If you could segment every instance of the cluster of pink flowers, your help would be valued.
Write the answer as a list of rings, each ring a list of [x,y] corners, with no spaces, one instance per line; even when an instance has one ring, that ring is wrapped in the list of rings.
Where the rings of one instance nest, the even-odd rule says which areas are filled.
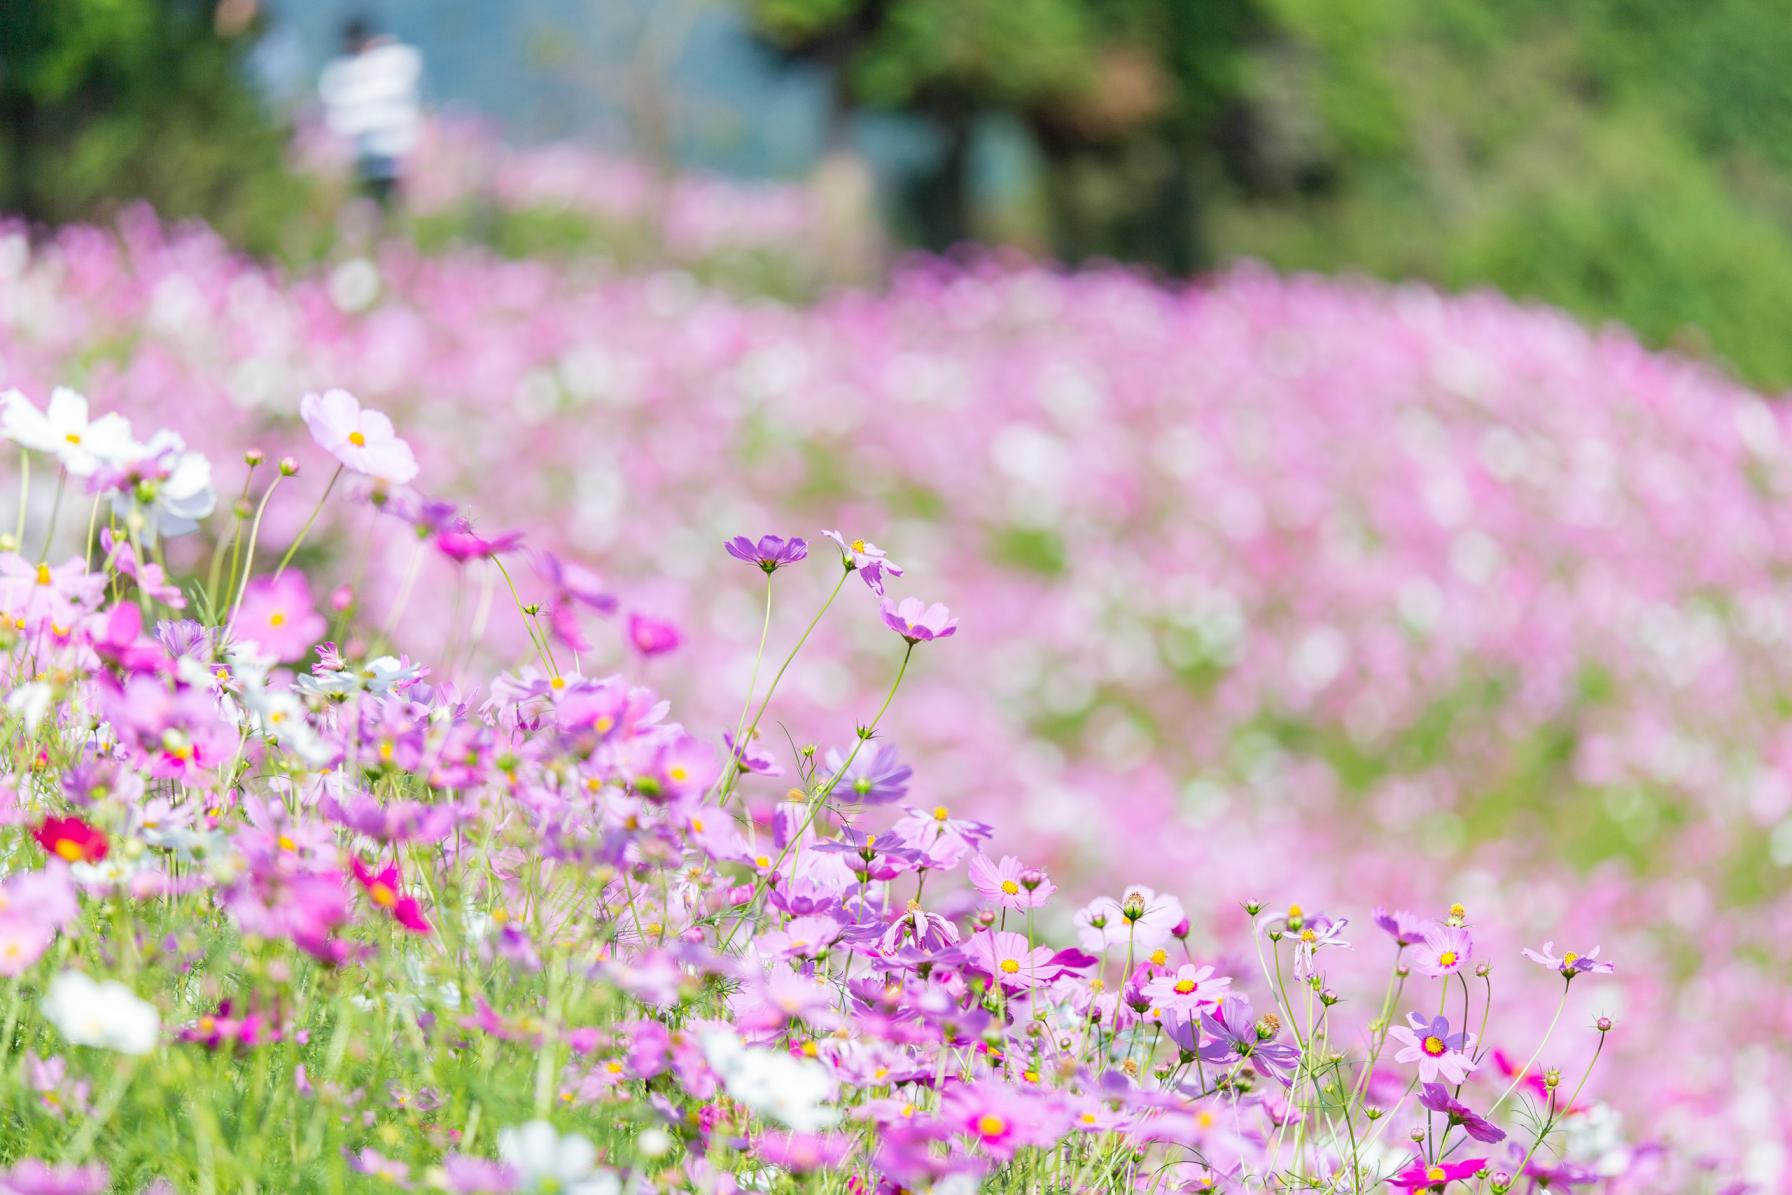
[[[346,688],[428,648],[443,681],[466,685],[534,650],[520,619],[503,617],[512,580],[549,641],[597,676],[637,666],[694,724],[736,730],[762,630],[794,641],[812,612],[781,597],[767,617],[740,564],[714,541],[765,520],[870,529],[913,571],[949,579],[963,635],[903,589],[875,546],[841,538],[862,579],[891,586],[884,621],[934,656],[906,684],[905,758],[925,762],[926,803],[1005,826],[1002,850],[1056,879],[1177,886],[1210,923],[1248,891],[1323,892],[1396,906],[1452,893],[1509,921],[1607,944],[1627,962],[1626,1016],[1681,1038],[1713,1020],[1753,1027],[1744,1053],[1682,1056],[1668,1072],[1633,1035],[1601,1060],[1626,1121],[1644,1139],[1786,1141],[1792,1126],[1770,1093],[1792,1077],[1792,1034],[1776,969],[1792,849],[1792,741],[1786,734],[1789,433],[1782,410],[1696,365],[1498,298],[1236,272],[1182,292],[1118,271],[1066,274],[1016,263],[910,264],[882,295],[840,294],[806,310],[729,298],[672,269],[632,278],[466,253],[426,258],[400,245],[291,279],[239,259],[201,231],[170,232],[140,212],[112,232],[70,229],[41,244],[0,237],[0,361],[39,406],[65,380],[142,427],[174,422],[214,462],[257,444],[273,460],[307,442],[292,395],[343,386],[393,413],[431,474],[429,495],[349,474],[303,549],[312,616],[377,631],[392,660],[343,658],[307,683]],[[889,643],[874,611],[870,632],[824,620],[811,647],[829,666],[794,670],[779,693],[792,728],[883,696]],[[306,457],[261,526],[267,544],[296,539],[335,465]],[[19,586],[26,587],[57,473],[35,468]],[[793,764],[769,739],[735,735],[726,749],[757,779]],[[124,538],[115,567],[203,569],[195,536],[140,564]],[[74,462],[60,532],[79,533],[90,511]],[[1363,953],[1315,945],[1302,962],[1342,975]],[[1515,958],[1522,943],[1489,928],[1474,960]],[[849,762],[853,781],[877,789],[875,743]],[[254,587],[238,619],[284,611]],[[1576,986],[1566,1019],[1608,1011]],[[244,500],[219,468],[220,513]],[[810,574],[777,567],[780,595]]]

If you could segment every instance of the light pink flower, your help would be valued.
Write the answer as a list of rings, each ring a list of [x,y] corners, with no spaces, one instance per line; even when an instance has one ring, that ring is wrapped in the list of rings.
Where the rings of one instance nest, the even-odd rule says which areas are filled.
[[[391,421],[381,412],[363,407],[353,395],[342,389],[332,389],[320,395],[308,393],[300,402],[300,413],[316,442],[349,469],[399,485],[410,482],[418,474],[418,466],[409,445],[396,435]]]

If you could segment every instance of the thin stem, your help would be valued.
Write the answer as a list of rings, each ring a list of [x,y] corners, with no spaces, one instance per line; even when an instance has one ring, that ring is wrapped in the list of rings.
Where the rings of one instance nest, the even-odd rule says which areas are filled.
[[[344,471],[345,466],[339,464],[328,482],[324,491],[297,536],[292,542],[280,561],[274,574],[275,580],[281,575],[300,546],[304,541],[341,475]],[[257,524],[261,516],[258,510]],[[252,561],[252,550],[250,556]]]
[[[50,514],[38,563],[41,564],[47,561],[57,524],[67,479],[67,472],[65,468],[59,470]]]

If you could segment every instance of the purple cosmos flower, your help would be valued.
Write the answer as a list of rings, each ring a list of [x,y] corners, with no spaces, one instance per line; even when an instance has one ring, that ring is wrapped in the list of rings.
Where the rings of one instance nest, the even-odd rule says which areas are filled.
[[[783,771],[770,754],[752,744],[750,738],[744,738],[738,744],[731,733],[724,731],[722,736],[726,747],[733,756],[741,771],[773,777],[782,775]]]
[[[969,878],[974,888],[994,907],[1021,910],[1043,906],[1056,887],[1044,875],[1025,868],[1016,856],[1005,856],[997,863],[991,863],[987,857],[979,854],[970,858]]]
[[[521,547],[524,536],[521,531],[509,531],[492,538],[483,537],[474,531],[470,519],[460,516],[453,521],[452,525],[437,536],[435,543],[440,553],[459,564],[516,551]]]
[[[1445,977],[1464,971],[1472,957],[1473,945],[1471,935],[1462,927],[1434,926],[1426,932],[1422,943],[1413,951],[1412,964],[1422,974],[1432,977]]]
[[[886,598],[882,603],[882,615],[886,624],[912,644],[949,637],[957,631],[957,620],[951,616],[949,609],[941,603],[926,604],[915,598],[905,598],[899,606]]]
[[[1452,1125],[1460,1125],[1470,1137],[1485,1143],[1496,1143],[1506,1137],[1505,1132],[1461,1102],[1451,1096],[1447,1087],[1437,1083],[1427,1083],[1423,1085],[1420,1103],[1432,1111],[1447,1114]]]
[[[756,544],[745,536],[737,536],[725,543],[725,550],[736,559],[756,565],[769,575],[779,568],[799,562],[807,557],[807,545],[805,539],[794,537],[787,540],[779,536],[768,534],[761,537]]]
[[[837,531],[823,531],[824,535],[832,540],[840,547],[845,567],[850,571],[857,571],[868,587],[880,597],[884,595],[884,576],[899,577],[903,575],[903,569],[892,561],[888,560],[884,552],[861,538],[849,542]]]
[[[1460,1084],[1478,1065],[1469,1055],[1477,1038],[1473,1033],[1451,1033],[1448,1020],[1442,1014],[1428,1021],[1415,1013],[1408,1013],[1408,1026],[1394,1026],[1389,1029],[1389,1036],[1403,1045],[1394,1060],[1403,1063],[1414,1062],[1418,1064],[1422,1083],[1435,1082],[1440,1074],[1450,1084]]]
[[[1403,947],[1413,945],[1421,941],[1426,931],[1433,923],[1431,919],[1403,910],[1389,910],[1378,906],[1373,911],[1372,917],[1376,925],[1392,936],[1397,945]]]
[[[1558,957],[1554,955],[1553,941],[1545,941],[1541,952],[1525,948],[1521,951],[1526,958],[1540,965],[1556,970],[1569,980],[1580,974],[1587,973],[1611,974],[1615,969],[1615,964],[1609,961],[1598,961],[1599,945],[1583,955],[1570,951]]]
[[[1248,997],[1227,992],[1216,1010],[1202,1013],[1198,1023],[1211,1039],[1198,1047],[1199,1057],[1207,1064],[1228,1069],[1247,1058],[1255,1072],[1289,1086],[1299,1059],[1299,1050],[1295,1046],[1274,1040],[1281,1023],[1273,1013],[1254,1019]],[[1187,1050],[1195,1038],[1196,1022],[1172,1022],[1169,1027],[1170,1036]]]
[[[862,805],[879,805],[892,802],[906,795],[913,769],[900,762],[896,748],[889,743],[872,742],[852,757],[851,765],[842,772],[848,754],[830,747],[824,758],[825,767],[840,777],[833,790],[837,794],[848,793]]]

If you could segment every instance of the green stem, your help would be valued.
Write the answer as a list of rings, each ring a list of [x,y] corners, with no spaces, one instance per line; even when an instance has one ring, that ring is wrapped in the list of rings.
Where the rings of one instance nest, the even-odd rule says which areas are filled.
[[[298,534],[282,557],[273,576],[278,579],[290,562],[297,550],[304,541],[328,499],[336,483],[344,471],[345,466],[339,464],[328,482],[324,491]],[[258,510],[257,524],[261,514]]]

